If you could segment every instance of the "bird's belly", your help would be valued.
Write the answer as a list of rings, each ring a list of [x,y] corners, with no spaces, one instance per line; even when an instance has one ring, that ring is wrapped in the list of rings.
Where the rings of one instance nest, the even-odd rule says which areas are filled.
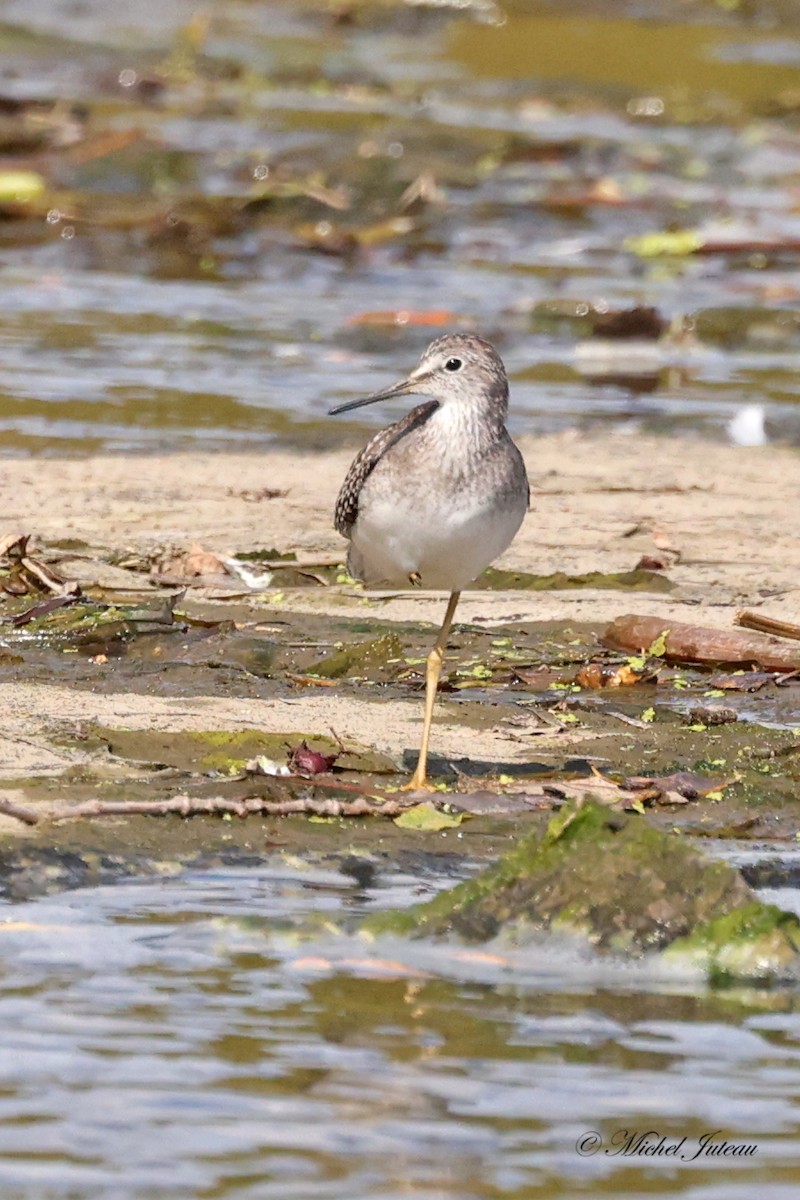
[[[399,504],[376,496],[359,516],[351,535],[353,564],[367,583],[406,583],[412,575],[422,587],[455,591],[460,590],[475,579],[510,543],[521,525],[527,507],[521,500],[507,507],[495,508],[467,502],[442,513],[420,497],[410,503]]]

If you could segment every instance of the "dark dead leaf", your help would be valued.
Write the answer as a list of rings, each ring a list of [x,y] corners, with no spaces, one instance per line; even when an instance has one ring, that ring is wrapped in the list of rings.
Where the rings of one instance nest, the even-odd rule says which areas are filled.
[[[736,722],[739,716],[733,708],[717,705],[694,705],[687,710],[686,719],[689,724],[702,724],[708,726],[717,726]]]
[[[13,534],[0,535],[0,558],[20,558],[25,554],[30,535]]]
[[[23,596],[28,594],[30,589],[22,577],[17,573],[4,576],[0,576],[0,589],[8,595],[15,596]]]
[[[80,597],[77,588],[74,592],[51,596],[21,613],[16,614],[10,621],[13,626],[19,628],[40,617],[44,616],[76,601]]]
[[[305,739],[299,745],[289,748],[287,756],[287,764],[293,773],[310,776],[329,772],[339,757],[339,753],[325,754],[310,747]]]
[[[640,557],[635,567],[636,571],[641,570],[662,571],[667,569],[672,564],[666,555],[646,555]]]
[[[637,792],[657,788],[663,795],[676,794],[683,801],[696,800],[708,795],[722,791],[736,781],[735,779],[714,779],[692,771],[678,771],[668,775],[651,777],[643,776],[634,776],[624,779],[623,787],[630,791]]]
[[[25,554],[20,560],[20,564],[26,574],[34,580],[41,588],[57,595],[77,593],[79,590],[76,583],[68,581],[56,571],[32,556]]]
[[[736,779],[711,779],[692,772],[678,772],[662,777],[633,776],[618,783],[596,771],[591,777],[567,781],[552,781],[543,785],[543,793],[561,801],[572,800],[583,801],[591,799],[607,804],[640,811],[645,807],[655,805],[660,806],[681,805],[721,791]]]
[[[753,692],[760,690],[769,684],[786,677],[770,672],[749,671],[736,674],[714,675],[708,681],[710,688],[722,690]]]

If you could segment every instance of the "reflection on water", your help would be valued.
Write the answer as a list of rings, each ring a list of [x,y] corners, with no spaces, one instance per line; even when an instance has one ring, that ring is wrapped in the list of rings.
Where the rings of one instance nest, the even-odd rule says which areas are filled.
[[[39,212],[0,221],[0,454],[259,446],[279,438],[319,447],[348,434],[324,415],[332,404],[400,375],[441,327],[476,327],[499,344],[513,378],[513,431],[536,433],[571,426],[710,433],[723,438],[741,406],[762,406],[767,437],[800,441],[796,181],[800,172],[794,27],[775,25],[775,5],[692,4],[691,25],[684,4],[539,3],[427,5],[231,4],[142,4],[120,15],[112,4],[8,0],[1,5],[0,164],[33,169],[48,188]],[[667,329],[660,342],[587,340],[581,321],[542,321],[542,311],[550,305],[611,311],[654,306]],[[698,229],[713,248],[701,254],[647,257],[632,250],[628,238]],[[440,313],[431,325],[375,323],[375,313]],[[389,408],[358,416],[366,423],[386,421]],[[796,7],[784,5],[783,21],[796,21]]]
[[[207,4],[184,40],[196,3],[6,0],[0,7],[0,156],[39,172],[53,195],[35,218],[0,220],[0,454],[259,446],[279,438],[323,446],[348,430],[324,417],[330,405],[400,377],[441,327],[475,326],[498,341],[512,377],[515,433],[598,425],[723,434],[741,405],[759,406],[768,436],[798,437],[797,179],[800,174],[794,34],[747,16],[765,5],[691,5],[698,24],[682,27],[683,3],[488,5]],[[551,947],[512,967],[421,947],[391,947],[397,966],[380,968],[361,946],[293,947],[290,933],[304,917],[411,901],[420,880],[391,876],[370,894],[337,873],[259,868],[134,883],[2,907],[0,982],[0,1195],[3,1200],[407,1200],[528,1200],[627,1195],[719,1200],[796,1200],[800,1137],[800,1017],[795,996],[706,994],[684,983],[602,968]],[[580,312],[655,307],[669,333],[660,342],[589,339]],[[628,236],[699,228],[718,243],[714,254],[650,260],[625,247]],[[686,1141],[684,1158],[607,1154],[620,1130]],[[758,1149],[743,1158],[693,1157],[707,1133]],[[362,320],[394,310],[442,312],[430,327]],[[434,199],[400,208],[405,188],[430,175]],[[55,111],[14,112],[27,101],[58,102]],[[362,418],[385,423],[390,406]],[[385,225],[402,212],[404,234]]]
[[[800,1139],[800,1020],[795,999],[782,994],[694,994],[685,983],[649,981],[635,971],[610,973],[553,949],[516,968],[406,948],[402,963],[382,967],[351,946],[349,966],[326,967],[324,957],[344,953],[332,942],[306,950],[291,944],[290,929],[311,912],[327,915],[413,900],[413,880],[389,876],[372,894],[335,872],[262,867],[108,887],[6,907],[0,992],[0,1192],[5,1200],[183,1200],[187,1197],[288,1198],[486,1200],[618,1195],[784,1200],[795,1196]],[[620,1129],[685,1140],[682,1160],[575,1151],[581,1135],[597,1130],[609,1150]],[[698,1152],[703,1133],[758,1148],[752,1157],[722,1159]],[[276,944],[266,930],[283,930]]]

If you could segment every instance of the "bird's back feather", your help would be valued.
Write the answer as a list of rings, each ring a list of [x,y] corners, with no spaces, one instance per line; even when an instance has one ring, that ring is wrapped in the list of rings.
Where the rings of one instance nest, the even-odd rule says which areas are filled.
[[[400,420],[376,434],[358,454],[348,470],[337,499],[334,517],[335,529],[343,536],[349,538],[358,516],[360,494],[364,484],[385,453],[400,440],[424,424],[439,407],[438,401],[432,400],[415,407]]]

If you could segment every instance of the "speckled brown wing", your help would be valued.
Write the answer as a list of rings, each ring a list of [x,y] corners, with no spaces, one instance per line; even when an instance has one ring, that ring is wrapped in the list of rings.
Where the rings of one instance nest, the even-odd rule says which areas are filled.
[[[411,410],[405,417],[374,436],[355,458],[348,471],[341,488],[336,503],[334,517],[335,528],[342,536],[349,538],[358,516],[359,498],[363,485],[387,450],[410,433],[425,423],[439,406],[437,401],[428,401]]]

